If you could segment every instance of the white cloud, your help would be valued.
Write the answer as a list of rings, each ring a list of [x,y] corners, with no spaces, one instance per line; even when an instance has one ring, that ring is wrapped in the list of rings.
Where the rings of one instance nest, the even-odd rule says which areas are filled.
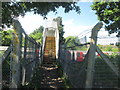
[[[64,37],[71,36],[78,36],[79,34],[79,38],[81,38],[86,35],[87,36],[87,40],[89,43],[90,39],[91,38],[89,38],[91,34],[89,31],[89,33],[85,32],[93,29],[92,28],[95,26],[93,25],[88,26],[86,25],[87,26],[80,25],[75,23],[74,19],[69,19],[67,20],[63,20],[64,30],[65,32]],[[23,28],[27,34],[28,34],[32,32],[36,29],[40,27],[42,25],[44,26],[45,25],[45,21],[42,16],[36,15],[26,15],[24,18],[20,17],[19,16],[19,20]],[[106,38],[100,39],[98,38],[98,44],[109,44],[111,42],[115,43],[115,41],[116,43],[118,39],[117,38],[113,39],[107,39],[109,38],[104,39]],[[104,28],[100,28],[102,29],[98,32],[98,37],[105,36],[108,36],[108,32],[103,30],[105,29]],[[53,19],[49,17],[48,19],[51,20],[49,19]]]
[[[63,21],[65,34],[64,33],[64,37],[71,36],[78,36],[79,34],[79,38],[81,38],[85,36],[87,36],[87,42],[91,41],[90,40],[91,32],[88,31],[91,31],[95,24],[90,26],[75,25],[74,23],[74,19],[68,19],[70,20]],[[116,38],[101,38],[103,39],[98,38],[98,39],[97,43],[100,44],[107,45],[111,43],[115,43],[119,40]],[[105,37],[109,37],[108,35],[108,31],[105,31],[104,27],[103,29],[102,27],[98,33],[98,37]],[[110,36],[115,36],[115,34],[111,35]]]
[[[20,15],[19,20],[23,28],[27,34],[31,33],[32,32],[36,29],[40,27],[41,25],[45,26],[45,21],[42,16],[38,15],[37,15],[30,14],[26,15],[23,19]],[[63,20],[64,30],[65,32],[64,37],[71,36],[69,35],[74,36],[76,36],[83,31],[90,28],[91,27],[93,26],[85,26],[77,25],[74,23],[74,19],[69,19],[67,20]],[[49,18],[49,20],[53,18],[49,17],[48,20]]]
[[[32,32],[36,29],[40,27],[42,25],[44,25],[44,21],[42,16],[38,15],[26,15],[23,19],[20,15],[19,20],[23,28],[27,34],[31,33]]]
[[[74,19],[70,19],[66,21],[63,21],[64,29],[65,32],[64,37],[71,36],[77,36],[82,32],[91,28],[93,26],[83,26],[74,24]]]

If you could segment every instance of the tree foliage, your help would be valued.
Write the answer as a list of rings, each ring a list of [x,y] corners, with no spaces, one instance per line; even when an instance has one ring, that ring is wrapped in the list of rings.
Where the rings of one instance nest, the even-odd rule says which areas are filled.
[[[69,36],[65,38],[66,40],[64,41],[68,41],[69,38],[71,40],[67,43],[67,47],[69,47],[76,46],[74,42],[77,42],[75,43],[80,44],[80,41],[78,37],[73,36]],[[74,47],[69,49],[73,50],[78,50],[78,48],[76,47]]]
[[[57,13],[57,9],[61,6],[63,9],[64,7],[64,12],[67,13],[72,10],[75,10],[78,14],[80,13],[80,9],[79,6],[76,5],[76,2],[18,2],[12,1],[14,2],[2,2],[2,27],[5,27],[5,25],[9,27],[11,25],[12,19],[17,17],[21,15],[22,16],[24,16],[26,12],[34,12],[34,14],[39,14],[43,16],[43,17],[47,17],[45,16],[51,11],[55,12],[56,13]]]
[[[13,30],[9,30],[5,31],[4,30],[0,31],[2,38],[1,43],[2,41],[1,45],[2,43],[2,46],[10,46],[12,38],[12,34]]]
[[[65,42],[65,38],[63,36],[65,32],[64,31],[64,27],[63,29],[64,25],[62,23],[62,17],[58,17],[53,20],[57,21],[58,25],[59,35],[59,41],[61,44]]]
[[[92,6],[91,6],[93,10],[96,10],[96,14],[98,15],[98,19],[101,21],[102,21],[106,24],[105,28],[106,26],[106,31],[107,29],[110,34],[114,33],[118,33],[117,37],[118,36],[119,38],[120,34],[120,29],[119,31],[120,27],[120,1],[118,2],[107,2],[103,1],[105,2],[94,2]]]
[[[39,28],[35,30],[31,33],[30,34],[29,36],[36,40],[36,42],[41,43],[42,43],[42,36],[44,28],[45,27],[41,26]]]

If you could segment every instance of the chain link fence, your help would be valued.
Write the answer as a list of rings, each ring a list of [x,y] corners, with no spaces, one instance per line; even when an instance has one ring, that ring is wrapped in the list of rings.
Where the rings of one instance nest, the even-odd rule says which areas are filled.
[[[3,53],[0,58],[0,59],[2,62],[2,88],[18,88],[18,87],[26,85],[30,83],[32,79],[35,67],[36,68],[40,63],[41,65],[41,60],[40,55],[41,45],[37,43],[34,39],[28,36],[24,31],[18,23],[18,26],[16,27],[20,27],[18,31],[17,30],[18,35],[17,33],[16,35],[16,29],[14,33],[12,33],[13,35],[13,39],[11,44],[12,45],[8,47],[8,48],[1,52],[0,50],[0,52]],[[22,34],[18,33],[20,31],[22,31]]]
[[[95,61],[95,70],[94,74],[93,87],[98,88],[117,88],[118,86],[118,77],[116,75],[106,63],[101,57],[97,57]],[[118,60],[120,60],[120,57],[114,56],[116,57],[111,57],[110,60],[115,66],[118,70]]]
[[[111,44],[110,41],[108,43],[110,44],[102,44],[102,42],[100,46],[100,43],[97,45],[95,45],[93,43],[97,41],[96,35],[91,37],[94,37],[96,40],[96,41],[91,40],[90,45],[90,46],[86,45],[89,49],[86,49],[89,51],[85,51],[85,56],[83,61],[77,61],[76,57],[77,57],[76,51],[77,52],[83,52],[80,50],[67,50],[66,43],[65,45],[61,45],[60,50],[60,56],[59,61],[62,67],[64,75],[65,75],[70,82],[74,88],[88,88],[88,86],[92,87],[93,88],[118,88],[118,84],[119,82],[118,78],[120,77],[118,70],[119,72],[120,53],[119,41],[116,43],[119,43],[118,45],[114,44]],[[91,66],[90,68],[88,68],[89,64],[91,64],[89,60],[93,61]],[[95,53],[95,54],[94,58],[89,57],[93,54],[91,53]],[[87,79],[88,80],[92,80],[92,84],[88,83]],[[95,51],[90,53],[90,50],[92,51],[94,47]],[[91,68],[91,71],[88,75],[88,73],[90,69]],[[91,49],[90,47],[91,45],[94,45]],[[92,79],[88,78],[90,77],[93,76],[93,78]],[[94,30],[96,29],[96,25],[94,29],[91,30]],[[102,36],[103,40],[105,39]],[[78,47],[77,44],[76,47]],[[93,59],[94,59],[96,60],[94,61]],[[94,33],[93,31],[91,32]],[[89,75],[92,74],[94,75]],[[85,86],[88,85],[87,87]],[[106,41],[105,43],[107,43]],[[101,49],[98,49],[99,48]]]
[[[86,77],[87,65],[87,58],[82,62],[79,62],[75,60],[75,56],[73,56],[77,54],[72,54],[78,51],[72,50],[74,51],[69,50],[65,50],[65,48],[61,47],[60,52],[60,58],[59,58],[61,66],[62,66],[63,72],[66,76],[72,85],[73,87],[78,88],[84,88],[85,86]],[[96,88],[118,88],[118,77],[108,64],[106,63],[104,59],[100,57],[100,55],[96,53],[95,59],[93,79],[93,86],[91,87]],[[119,65],[118,65],[120,58],[119,53],[118,55],[115,53],[112,54],[106,53],[109,58],[110,62],[112,62],[112,63],[115,67],[115,69],[116,67],[118,71],[119,69]],[[87,56],[86,54],[85,57],[87,57]],[[67,53],[70,52],[69,54]]]
[[[60,50],[60,58],[59,58],[61,66],[62,66],[63,72],[65,76],[70,82],[73,87],[78,88],[84,88],[85,86],[85,80],[86,68],[86,64],[87,64],[86,60],[85,60],[81,62],[76,61],[75,54],[76,56],[76,51],[71,51],[67,50],[63,47],[61,47]],[[69,52],[71,53],[68,53]]]

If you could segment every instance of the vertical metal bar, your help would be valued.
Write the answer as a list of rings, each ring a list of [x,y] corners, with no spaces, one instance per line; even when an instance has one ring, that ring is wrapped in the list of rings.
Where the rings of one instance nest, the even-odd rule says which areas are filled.
[[[2,60],[0,60],[0,90],[2,89]],[[2,25],[2,2],[0,1],[0,31],[2,29],[2,26],[1,25]],[[0,46],[2,45],[2,33],[0,33]],[[0,55],[0,56],[2,56]],[[0,53],[1,54],[1,53]]]
[[[36,61],[36,45],[33,39],[32,46],[33,55],[33,59],[34,61],[32,63],[32,73],[31,77],[33,77],[33,71],[35,67]]]
[[[2,28],[2,2],[0,0],[0,31]]]
[[[94,70],[95,56],[96,49],[97,37],[98,32],[101,28],[103,24],[101,23],[103,22],[100,22],[96,24],[92,30],[91,37],[90,46],[90,50],[88,56],[88,61],[87,70],[86,77],[85,88],[90,88],[91,90],[92,86],[93,76]]]
[[[38,62],[37,58],[37,54],[38,48],[37,49],[37,43],[35,41],[36,44],[34,44],[35,46],[35,50],[34,54],[35,58],[35,67]]]
[[[12,66],[13,58],[14,57],[10,56],[10,88],[12,84]],[[11,54],[13,51],[13,41],[10,41],[12,42],[11,45]],[[13,38],[11,39],[13,40]],[[12,34],[13,34],[13,33],[12,32]]]
[[[25,83],[25,73],[26,71],[25,66],[26,62],[25,64],[26,60],[26,56],[27,44],[27,36],[25,35],[24,50],[24,59],[22,67],[22,85],[26,84]]]
[[[30,40],[30,53],[31,51],[30,56],[31,62],[33,59],[33,54],[34,52],[32,42]],[[32,70],[33,62],[29,64],[30,68],[29,66],[30,70],[30,76],[29,81],[31,79],[32,75]]]
[[[42,64],[42,44],[40,47],[40,64]]]

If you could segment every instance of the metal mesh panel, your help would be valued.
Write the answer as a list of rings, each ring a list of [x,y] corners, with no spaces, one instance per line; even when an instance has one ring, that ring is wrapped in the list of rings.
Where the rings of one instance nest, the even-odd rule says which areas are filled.
[[[33,73],[35,66],[36,68],[36,64],[39,59],[39,55],[36,56],[36,52],[37,48],[39,53],[39,45],[35,40],[31,38],[25,33],[20,24],[17,20],[14,21],[15,29],[13,35],[13,39],[11,44],[5,52],[2,52],[5,54],[1,55],[0,59],[2,63],[2,87],[4,88],[8,87],[6,88],[17,88],[22,85],[24,85],[30,82],[32,78],[34,71]],[[36,58],[37,56],[38,58],[38,59]],[[0,65],[1,67],[1,62]],[[1,54],[1,50],[0,52]]]
[[[118,86],[118,77],[115,73],[111,68],[112,67],[109,67],[107,63],[104,61],[106,60],[104,60],[99,56],[97,56],[95,62],[95,68],[94,66],[95,70],[94,72],[93,87],[96,88],[117,88]],[[114,63],[112,64],[118,69],[116,70],[120,70],[118,68],[118,63],[120,59],[120,58],[117,54],[116,56],[107,55],[109,58],[110,62]]]
[[[7,88],[10,87],[10,57],[7,57],[9,58],[5,58],[7,59],[3,61],[2,64],[2,86],[3,88]]]
[[[73,58],[73,57],[72,53],[68,54],[67,53],[68,51],[63,47],[61,47],[60,50],[60,62],[62,66],[64,74],[65,74],[68,79],[71,83],[73,87],[78,88],[83,88],[85,87],[86,77],[87,65],[88,59],[86,54],[86,60],[85,58],[84,62],[76,62]],[[93,86],[91,87],[96,88],[117,88],[118,86],[118,76],[116,74],[106,62],[105,62],[104,58],[101,58],[99,54],[96,53],[95,60],[93,79]],[[105,52],[103,51],[104,54],[109,58],[109,62],[110,62],[114,65],[117,70],[119,70],[119,64],[118,66],[120,58],[120,57],[118,52]],[[112,46],[110,47],[114,47],[116,46]],[[72,51],[73,52],[76,50]],[[88,53],[90,54],[89,51]]]
[[[33,71],[33,70],[35,63],[34,57],[36,56],[34,56],[35,52],[35,46],[34,48],[35,45],[30,41],[28,41],[27,44],[26,56],[26,60],[25,63],[26,61],[25,65],[25,69],[26,71],[25,78],[26,76],[25,80],[26,84],[28,81],[29,83],[32,77]]]
[[[60,53],[60,62],[62,66],[63,70],[64,73],[72,85],[73,87],[78,88],[84,88],[85,84],[85,80],[86,70],[86,61],[82,62],[79,62],[75,61],[73,55],[72,54],[74,53],[69,54],[65,54],[69,51],[62,49],[64,48],[61,48]],[[68,58],[68,57],[72,59],[71,60],[69,59]]]

